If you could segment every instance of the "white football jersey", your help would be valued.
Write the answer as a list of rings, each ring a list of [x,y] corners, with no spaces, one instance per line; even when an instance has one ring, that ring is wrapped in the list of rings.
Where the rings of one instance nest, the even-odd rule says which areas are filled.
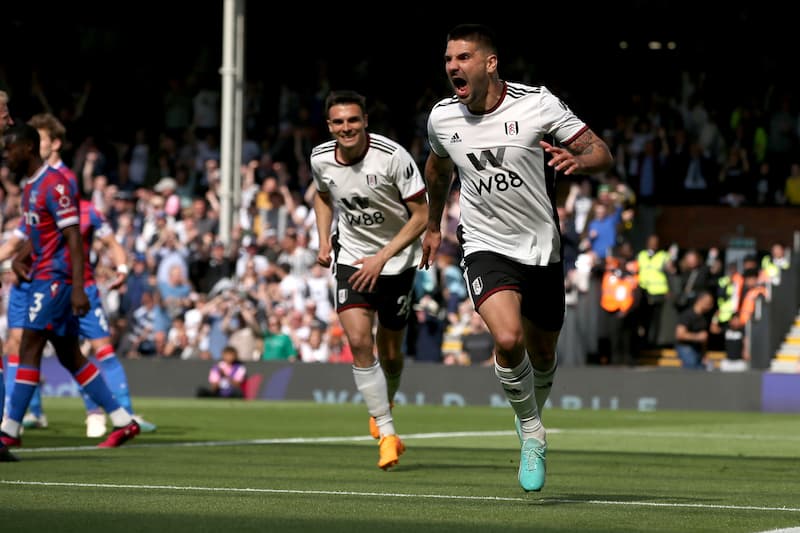
[[[567,144],[588,128],[559,98],[545,87],[506,82],[504,92],[496,106],[482,114],[473,114],[454,97],[443,99],[433,107],[428,119],[428,134],[431,150],[440,157],[450,157],[457,168],[461,183],[460,204],[465,256],[481,250],[496,252],[526,265],[546,265],[560,260],[560,234],[555,219],[555,181],[553,171],[545,172],[545,153],[538,143],[549,134],[559,143]]]
[[[313,179],[319,191],[331,193],[336,214],[336,231],[340,248],[336,258],[336,263],[360,267],[352,264],[358,259],[374,255],[390,241],[409,220],[410,212],[404,202],[426,194],[426,186],[417,165],[408,151],[398,143],[382,135],[369,134],[367,151],[362,158],[353,164],[344,164],[336,160],[334,139],[313,148],[310,158]],[[416,267],[421,259],[421,239],[417,239],[385,264],[382,274],[389,275],[398,274],[412,266]]]

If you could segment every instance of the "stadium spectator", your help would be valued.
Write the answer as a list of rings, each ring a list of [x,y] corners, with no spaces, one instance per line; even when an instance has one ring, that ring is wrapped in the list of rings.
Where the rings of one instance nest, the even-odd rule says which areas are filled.
[[[290,336],[282,331],[282,326],[279,317],[275,315],[270,315],[267,320],[267,329],[264,333],[264,338],[263,349],[261,357],[262,360],[280,360],[292,362],[296,361],[298,357],[297,349],[294,345]]]
[[[691,305],[680,313],[675,332],[675,348],[683,368],[694,369],[705,369],[705,361],[710,324],[709,315],[714,308],[714,299],[712,293],[708,291],[701,291]]]
[[[479,364],[483,366],[490,366],[494,364],[493,358],[494,340],[483,319],[477,311],[470,310],[470,317],[468,325],[462,334],[462,343],[463,357],[469,362],[473,364]],[[468,302],[471,310],[471,302]]]
[[[654,233],[648,236],[645,248],[637,254],[637,264],[639,284],[642,294],[639,312],[639,322],[642,332],[642,345],[648,347],[658,346],[661,341],[661,330],[662,316],[669,294],[669,284],[667,272],[670,262],[670,257],[668,252],[660,247],[660,237]]]
[[[439,363],[443,362],[443,353],[442,346],[446,321],[446,309],[442,309],[437,301],[431,295],[426,295],[421,298],[420,302],[414,305],[415,317],[417,321],[416,353],[415,360],[419,362],[428,362]]]
[[[170,319],[160,302],[160,294],[155,287],[149,285],[142,291],[140,304],[133,312],[127,334],[123,339],[118,352],[122,353],[131,358],[161,356],[163,352],[167,334],[170,326]]]
[[[617,244],[617,240],[622,219],[623,208],[620,206],[614,206],[602,201],[598,200],[593,205],[592,217],[587,224],[587,235],[589,239],[592,250],[599,259],[604,260],[606,256],[610,254]],[[600,191],[607,192],[607,186],[604,185],[600,186]]]
[[[189,282],[184,276],[184,270],[179,264],[175,264],[170,267],[167,282],[159,282],[157,288],[160,293],[162,304],[169,318],[173,319],[178,316],[182,316],[191,304],[189,298],[192,292],[192,288]]]
[[[705,291],[714,291],[715,287],[711,278],[708,266],[703,260],[702,256],[699,250],[693,249],[688,249],[679,262],[679,271],[677,274],[677,288],[674,303],[677,310],[680,313],[692,306],[698,294]]]
[[[605,263],[605,269],[601,283],[601,295],[600,306],[604,312],[601,316],[606,334],[600,337],[608,337],[608,350],[604,358],[610,365],[624,365],[633,366],[635,362],[635,354],[638,349],[637,337],[638,315],[638,307],[641,300],[637,275],[626,268],[626,264],[616,255],[606,256]]]
[[[237,350],[231,346],[226,346],[222,351],[222,359],[214,364],[209,372],[207,387],[198,387],[197,394],[198,397],[224,398],[244,398],[244,385],[247,378],[247,368],[245,364],[239,360]]]
[[[325,328],[323,324],[319,322],[315,322],[311,325],[308,337],[300,342],[299,347],[300,361],[310,363],[324,363],[329,361],[330,357],[330,348],[324,337],[325,332]]]

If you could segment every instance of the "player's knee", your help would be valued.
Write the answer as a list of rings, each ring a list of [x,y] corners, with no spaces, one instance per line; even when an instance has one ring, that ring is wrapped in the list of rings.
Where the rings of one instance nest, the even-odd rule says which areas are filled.
[[[516,351],[522,345],[522,337],[521,332],[517,333],[509,330],[507,331],[502,331],[497,333],[494,338],[495,344],[495,349],[504,353],[511,353]]]

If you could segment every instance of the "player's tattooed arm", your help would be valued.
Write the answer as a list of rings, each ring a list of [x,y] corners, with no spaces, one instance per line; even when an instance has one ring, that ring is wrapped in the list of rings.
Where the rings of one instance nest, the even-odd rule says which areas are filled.
[[[563,148],[553,146],[541,140],[539,145],[553,157],[547,164],[566,175],[575,174],[591,174],[608,170],[613,163],[613,158],[606,143],[591,130],[587,129]]]
[[[570,143],[566,148],[574,155],[588,155],[593,153],[596,148],[604,144],[601,140],[591,129],[587,129]]]

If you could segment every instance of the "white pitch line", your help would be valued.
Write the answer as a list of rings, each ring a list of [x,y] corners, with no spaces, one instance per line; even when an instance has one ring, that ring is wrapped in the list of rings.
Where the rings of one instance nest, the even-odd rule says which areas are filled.
[[[606,430],[549,428],[547,434],[613,436],[634,436],[650,438],[704,439],[746,440],[800,441],[800,436],[760,435],[738,434],[673,432],[660,432],[610,429]],[[143,443],[139,441],[125,445],[124,447],[143,448],[199,447],[266,445],[271,444],[295,444],[373,441],[372,436],[340,436],[338,437],[293,438],[280,438],[168,443]],[[474,431],[421,433],[401,435],[404,440],[414,440],[473,437],[516,436],[515,431]],[[105,450],[91,445],[83,446],[57,447],[19,448],[14,451],[22,454],[85,451],[98,451]]]
[[[745,511],[786,512],[800,512],[800,508],[722,505],[634,501],[592,500],[544,498],[533,501],[529,498],[521,497],[477,496],[434,494],[385,493],[373,492],[318,490],[272,489],[264,488],[212,487],[165,485],[144,485],[93,483],[28,481],[16,480],[0,480],[0,485],[36,486],[78,488],[129,489],[140,490],[167,490],[187,492],[223,492],[313,495],[406,498],[481,501],[495,501],[522,502],[542,504],[562,503],[571,504],[608,505],[646,507],[739,510]]]

